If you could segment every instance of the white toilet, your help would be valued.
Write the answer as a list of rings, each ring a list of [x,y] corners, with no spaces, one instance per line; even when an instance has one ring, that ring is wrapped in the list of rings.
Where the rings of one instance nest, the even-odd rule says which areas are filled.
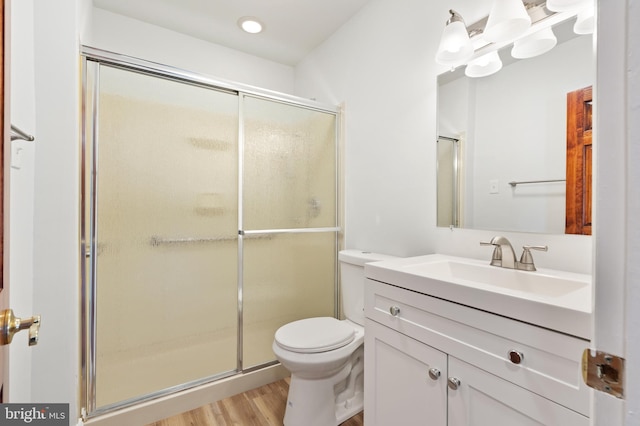
[[[341,282],[341,297],[343,312],[347,319],[341,321],[331,317],[317,317],[292,322],[281,327],[276,331],[273,346],[274,353],[283,366],[291,372],[291,379],[284,419],[284,426],[322,426],[337,425],[363,410],[364,330],[364,263],[394,258],[390,256],[354,250],[339,251]]]

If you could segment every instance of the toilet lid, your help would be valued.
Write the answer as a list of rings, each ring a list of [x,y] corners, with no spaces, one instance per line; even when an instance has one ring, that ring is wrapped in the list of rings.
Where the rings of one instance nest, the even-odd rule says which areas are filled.
[[[278,345],[284,349],[294,352],[303,353],[315,353],[324,352],[339,348],[346,345],[355,339],[355,329],[347,323],[331,317],[316,317],[295,321],[280,327],[275,334],[275,340]]]

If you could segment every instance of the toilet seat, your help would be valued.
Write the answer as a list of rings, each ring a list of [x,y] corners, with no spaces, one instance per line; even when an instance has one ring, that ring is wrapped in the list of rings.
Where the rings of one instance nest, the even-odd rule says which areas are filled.
[[[274,339],[278,346],[286,350],[299,353],[314,353],[325,352],[340,348],[348,344],[354,340],[355,336],[355,329],[349,323],[330,317],[316,317],[295,321],[287,324],[281,327],[276,331]]]

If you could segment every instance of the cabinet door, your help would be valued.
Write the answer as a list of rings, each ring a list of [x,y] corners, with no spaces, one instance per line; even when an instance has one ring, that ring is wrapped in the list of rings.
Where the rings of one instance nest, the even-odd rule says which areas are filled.
[[[448,426],[511,426],[515,425],[522,426],[538,425],[553,426],[589,426],[588,418],[571,410],[478,368],[450,356],[449,361],[449,378],[458,379],[460,383],[457,389],[448,388]]]
[[[364,419],[367,426],[379,426],[400,425],[405,426],[418,425],[445,426],[447,421],[446,397],[447,355],[398,332],[367,319],[365,338],[365,400]],[[430,368],[440,371],[440,377],[430,377]]]

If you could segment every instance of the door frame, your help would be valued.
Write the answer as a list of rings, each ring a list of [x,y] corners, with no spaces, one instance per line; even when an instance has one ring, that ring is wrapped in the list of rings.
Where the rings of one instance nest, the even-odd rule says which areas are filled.
[[[638,423],[637,414],[640,410],[640,386],[635,366],[640,356],[640,329],[632,325],[640,323],[640,272],[637,259],[640,254],[640,234],[636,220],[640,215],[640,145],[638,141],[640,134],[640,113],[637,106],[640,101],[640,84],[637,77],[640,67],[638,56],[640,52],[640,30],[633,23],[640,19],[640,9],[634,0],[618,1],[598,0],[597,5],[597,28],[596,32],[597,54],[597,79],[594,89],[595,166],[594,181],[594,295],[593,336],[591,348],[624,357],[626,361],[624,399],[619,399],[602,392],[593,391],[592,425],[632,425]]]
[[[9,300],[9,275],[5,267],[8,254],[5,250],[5,233],[8,221],[5,212],[9,212],[8,205],[9,201],[7,187],[8,182],[5,178],[5,161],[7,157],[6,150],[10,149],[9,138],[9,127],[6,123],[10,123],[7,106],[9,101],[8,90],[8,68],[9,40],[7,28],[10,15],[7,10],[7,2],[0,0],[0,91],[1,95],[0,108],[0,127],[2,131],[2,139],[0,143],[0,239],[0,310],[8,309]],[[9,351],[7,345],[0,347],[0,403],[5,401],[5,381],[8,381],[9,361]]]

